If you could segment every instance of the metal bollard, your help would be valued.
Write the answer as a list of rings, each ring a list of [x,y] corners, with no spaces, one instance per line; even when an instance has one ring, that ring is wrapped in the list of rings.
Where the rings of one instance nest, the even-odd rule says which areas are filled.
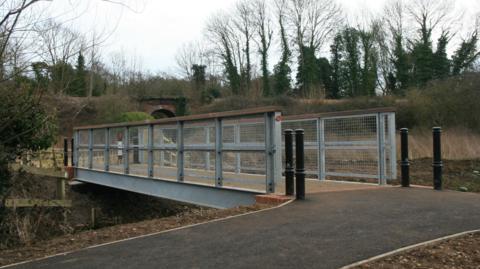
[[[295,173],[296,181],[296,199],[301,200],[305,200],[305,183],[304,154],[304,129],[297,129],[295,131],[295,135],[296,143],[295,141],[296,153],[296,169]]]
[[[401,183],[402,187],[409,187],[410,185],[409,170],[410,162],[409,164],[408,135],[408,129],[403,127],[400,131],[401,135]]]
[[[293,157],[293,131],[294,130],[288,129],[284,131],[285,139],[285,193],[288,197],[289,196],[294,194],[294,178]]]
[[[63,156],[63,161],[64,167],[67,167],[68,165],[68,142],[67,138],[64,138]]]
[[[74,164],[74,138],[72,138],[71,141],[71,165],[73,168]]]
[[[433,167],[434,189],[437,190],[442,190],[442,171],[443,165],[441,153],[441,134],[442,130],[441,127],[434,127],[433,130]]]

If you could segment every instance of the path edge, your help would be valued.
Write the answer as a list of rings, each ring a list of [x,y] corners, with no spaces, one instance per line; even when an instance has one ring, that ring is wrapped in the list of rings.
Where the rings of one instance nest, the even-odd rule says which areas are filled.
[[[271,207],[259,210],[226,217],[207,221],[174,228],[157,232],[136,236],[127,238],[104,243],[90,246],[74,250],[63,252],[29,260],[24,261],[6,265],[0,266],[0,269],[8,268],[16,266],[34,262],[43,260],[59,256],[64,256],[72,253],[95,248],[124,242],[137,239],[153,236],[176,231],[190,228],[198,226],[212,223],[219,222],[231,219],[264,212],[280,208],[285,206],[295,201],[295,198],[284,203]]]
[[[480,233],[480,229],[472,230],[458,233],[449,235],[431,240],[411,245],[404,247],[388,252],[379,255],[366,259],[338,268],[340,269],[350,269],[375,261],[407,251],[413,249],[424,246],[441,242],[446,240],[455,238],[470,234]]]

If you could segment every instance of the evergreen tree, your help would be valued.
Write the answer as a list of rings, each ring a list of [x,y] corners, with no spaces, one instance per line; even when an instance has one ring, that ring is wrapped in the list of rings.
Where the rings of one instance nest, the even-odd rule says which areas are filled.
[[[85,69],[85,61],[84,57],[81,52],[80,52],[78,56],[75,71],[75,78],[69,91],[68,92],[69,95],[76,96],[86,96],[87,91],[87,87],[86,78],[87,73]]]
[[[378,54],[374,46],[375,36],[373,31],[359,31],[359,37],[362,45],[363,63],[363,67],[361,71],[361,85],[361,95],[374,96],[377,84],[377,80],[378,76],[377,74]]]
[[[359,36],[358,31],[354,28],[346,28],[343,32],[342,36],[343,40],[344,47],[344,52],[345,56],[342,64],[341,73],[342,74],[341,79],[345,82],[341,84],[343,85],[342,90],[345,96],[353,97],[358,96],[362,93],[360,89],[361,83],[361,79],[359,59],[360,56],[358,44],[359,42]]]
[[[274,90],[276,95],[280,95],[285,93],[290,90],[291,76],[291,69],[289,65],[291,54],[286,33],[284,26],[283,17],[281,14],[279,17],[280,37],[281,41],[282,53],[280,61],[275,65],[274,70]]]
[[[401,35],[395,35],[395,44],[393,52],[393,59],[392,59],[395,74],[389,74],[389,81],[392,92],[397,95],[404,95],[407,88],[408,88],[410,79],[409,70],[410,68],[408,60],[408,56],[403,46],[403,39]]]
[[[433,77],[436,79],[443,79],[449,76],[450,72],[450,67],[451,65],[446,52],[449,39],[448,37],[448,33],[442,33],[442,34],[439,38],[437,44],[437,48],[433,56]]]
[[[206,66],[204,65],[200,65],[194,64],[192,67],[192,73],[193,73],[192,77],[192,81],[194,85],[194,89],[198,92],[205,90],[206,80]]]
[[[322,57],[318,59],[317,60],[317,64],[319,72],[318,76],[320,81],[323,85],[325,90],[325,94],[327,98],[330,98],[330,90],[332,87],[332,68],[328,60],[328,59]]]
[[[452,62],[453,62],[452,75],[458,75],[465,71],[466,69],[470,68],[480,55],[480,53],[477,48],[478,38],[477,32],[474,32],[469,39],[463,40],[458,49],[454,53]]]
[[[330,48],[331,56],[331,83],[329,88],[327,88],[327,97],[336,99],[340,98],[340,89],[341,69],[342,55],[341,53],[343,49],[342,44],[342,38],[341,34],[337,34],[334,39],[333,43]]]

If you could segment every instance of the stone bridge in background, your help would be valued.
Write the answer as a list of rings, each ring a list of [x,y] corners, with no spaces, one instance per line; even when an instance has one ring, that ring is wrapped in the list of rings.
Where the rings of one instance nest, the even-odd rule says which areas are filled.
[[[143,97],[138,100],[140,106],[140,110],[151,115],[157,119],[164,118],[168,118],[177,116],[177,104],[180,98],[170,98],[148,97]]]

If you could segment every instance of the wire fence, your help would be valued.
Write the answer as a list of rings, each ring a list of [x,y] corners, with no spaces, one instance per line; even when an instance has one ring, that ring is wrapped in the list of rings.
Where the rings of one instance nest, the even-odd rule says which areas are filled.
[[[395,128],[395,112],[390,109],[381,109],[383,110],[358,111],[286,117],[282,123],[282,130],[300,128],[305,130],[305,167],[307,176],[311,178],[345,180],[356,179],[362,181],[370,181],[374,180],[380,184],[385,184],[390,180],[396,179],[396,151]]]
[[[382,109],[339,113],[304,115],[286,117],[282,119],[278,110],[222,114],[161,120],[143,124],[93,126],[76,129],[75,162],[77,168],[85,169],[194,184],[199,184],[213,187],[251,190],[259,192],[273,192],[276,184],[282,184],[282,168],[284,161],[284,151],[282,147],[282,131],[286,129],[305,129],[305,165],[307,176],[311,178],[370,181],[386,184],[389,180],[396,179],[395,114],[392,110]]]
[[[274,179],[281,177],[281,148],[276,149],[280,144],[281,129],[279,120],[280,112],[273,110],[258,109],[231,114],[220,113],[213,115],[161,120],[146,124],[120,126],[116,125],[93,126],[76,129],[75,162],[77,168],[132,175],[192,184],[200,184],[215,187],[250,190],[264,193],[274,191]]]

